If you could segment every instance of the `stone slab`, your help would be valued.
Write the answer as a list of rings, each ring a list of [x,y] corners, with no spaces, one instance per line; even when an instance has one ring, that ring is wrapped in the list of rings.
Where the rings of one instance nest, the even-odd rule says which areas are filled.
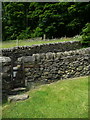
[[[24,94],[20,95],[8,96],[8,102],[12,102],[21,101],[25,100],[29,98],[29,95],[27,94]]]

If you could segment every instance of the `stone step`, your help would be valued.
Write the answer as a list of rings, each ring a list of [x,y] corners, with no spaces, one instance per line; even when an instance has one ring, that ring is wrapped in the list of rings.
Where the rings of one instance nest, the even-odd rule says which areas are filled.
[[[22,87],[18,88],[16,88],[12,89],[9,93],[9,95],[17,95],[18,94],[26,91],[26,88]]]
[[[12,89],[12,92],[17,91],[25,91],[27,89],[23,87],[19,87],[21,88],[16,88]]]
[[[8,102],[14,102],[21,101],[25,100],[29,98],[29,95],[27,94],[23,94],[19,95],[12,95],[8,96]]]

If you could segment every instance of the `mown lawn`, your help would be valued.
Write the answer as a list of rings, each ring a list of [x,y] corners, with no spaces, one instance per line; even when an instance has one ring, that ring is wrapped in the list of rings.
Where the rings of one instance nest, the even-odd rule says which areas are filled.
[[[28,92],[30,97],[26,100],[25,101],[21,101],[17,102],[5,104],[3,107],[2,113],[3,118],[88,118],[88,77],[86,76],[87,77],[82,77],[65,80],[63,80],[49,84],[43,85],[36,89],[34,89]]]
[[[29,46],[37,44],[51,43],[59,42],[70,41],[76,41],[81,39],[78,38],[62,38],[64,39],[52,40],[47,41],[43,40],[36,41],[32,40],[34,41],[24,40],[19,40],[19,46]],[[2,48],[9,48],[13,47],[18,46],[18,44],[17,40],[10,40],[8,41],[3,41],[2,44]]]

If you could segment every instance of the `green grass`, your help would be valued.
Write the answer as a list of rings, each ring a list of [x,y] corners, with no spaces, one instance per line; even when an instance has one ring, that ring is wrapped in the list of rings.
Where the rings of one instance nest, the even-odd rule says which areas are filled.
[[[19,46],[29,46],[37,44],[51,43],[59,42],[70,41],[75,41],[80,39],[77,38],[66,38],[62,39],[54,40],[47,41],[43,40],[35,41],[23,40],[19,40]],[[9,48],[17,46],[17,40],[10,40],[8,41],[3,41],[2,44],[2,48]]]
[[[63,80],[49,84],[40,86],[39,88],[35,89],[32,90],[28,92],[30,97],[27,100],[19,102],[9,103],[3,106],[3,112],[2,110],[3,116],[3,118],[88,118],[88,77],[80,77],[78,78],[71,79],[65,80]]]

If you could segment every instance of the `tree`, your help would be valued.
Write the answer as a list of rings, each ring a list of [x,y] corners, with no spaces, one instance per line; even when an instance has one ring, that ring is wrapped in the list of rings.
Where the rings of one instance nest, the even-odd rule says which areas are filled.
[[[21,31],[26,29],[26,10],[25,10],[27,3],[19,3],[15,2],[12,2],[8,3],[3,3],[3,22],[2,20],[3,24],[1,25],[3,25],[2,29],[3,27],[3,40],[10,40],[17,39],[17,37],[21,32]]]
[[[59,38],[64,36],[71,37],[81,33],[82,29],[85,25],[86,23],[90,23],[90,13],[89,15],[90,7],[90,3],[86,2],[85,3],[81,2],[62,2],[58,3],[51,2],[53,3],[45,2],[24,2],[10,2],[6,3],[3,3],[3,40],[7,40],[20,39],[25,39],[33,37],[41,37],[45,34],[46,34],[46,38],[52,38],[53,35],[53,38]]]

